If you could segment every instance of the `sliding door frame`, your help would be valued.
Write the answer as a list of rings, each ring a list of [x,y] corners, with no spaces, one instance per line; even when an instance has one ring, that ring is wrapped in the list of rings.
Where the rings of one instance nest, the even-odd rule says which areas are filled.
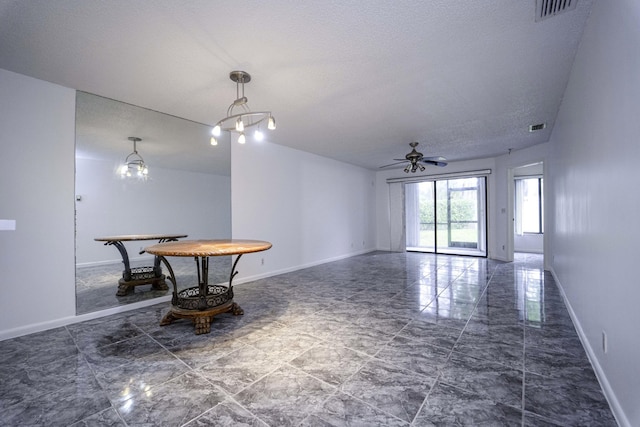
[[[425,252],[445,254],[451,251],[442,252],[438,250],[437,237],[438,239],[437,200],[436,182],[455,179],[474,178],[483,178],[484,191],[478,189],[478,199],[477,203],[478,211],[478,246],[483,246],[483,250],[478,253],[461,253],[458,255],[481,257],[487,258],[489,252],[488,231],[488,176],[492,170],[481,170],[479,171],[473,171],[457,173],[415,177],[407,178],[393,178],[387,179],[388,184],[398,183],[402,183],[403,195],[405,191],[405,184],[425,182],[432,182],[433,188],[434,224],[434,244],[433,251],[423,251]],[[406,236],[406,211],[402,218],[404,223],[403,229]],[[403,201],[403,205],[400,209],[404,212],[406,208],[404,204],[405,197],[402,197]],[[483,219],[483,224],[479,224],[481,219]],[[481,234],[481,226],[483,230]]]

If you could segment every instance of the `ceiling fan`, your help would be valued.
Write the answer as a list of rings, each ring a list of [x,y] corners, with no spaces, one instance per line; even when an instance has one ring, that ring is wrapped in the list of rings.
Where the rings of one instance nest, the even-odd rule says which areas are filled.
[[[445,158],[440,156],[436,157],[424,157],[422,153],[418,152],[416,149],[418,142],[412,142],[408,145],[412,146],[412,151],[405,156],[405,159],[393,159],[398,162],[379,167],[384,168],[401,164],[405,162],[410,162],[404,169],[404,172],[408,173],[410,172],[414,173],[418,170],[423,171],[425,170],[424,164],[434,165],[440,167],[448,166]]]

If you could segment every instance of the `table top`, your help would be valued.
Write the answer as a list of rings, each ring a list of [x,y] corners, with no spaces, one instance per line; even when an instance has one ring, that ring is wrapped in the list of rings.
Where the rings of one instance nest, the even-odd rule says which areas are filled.
[[[229,239],[219,239],[217,240],[188,240],[160,243],[144,248],[145,252],[155,255],[162,256],[216,256],[233,255],[264,251],[269,249],[273,246],[270,242],[255,240]]]
[[[94,239],[96,241],[127,241],[150,240],[173,239],[184,238],[189,235],[184,234],[132,234],[130,235],[119,235],[103,237],[99,237]]]

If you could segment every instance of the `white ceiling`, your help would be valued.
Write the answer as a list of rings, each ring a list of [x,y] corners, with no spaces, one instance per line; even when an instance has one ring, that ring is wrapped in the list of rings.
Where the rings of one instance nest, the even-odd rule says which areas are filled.
[[[223,117],[229,104],[235,99],[235,84],[228,78],[229,72],[240,68],[253,76],[245,91],[251,110],[272,110],[279,128],[268,134],[268,141],[373,169],[409,152],[408,142],[419,141],[424,156],[444,156],[450,161],[494,156],[547,141],[559,108],[582,32],[593,0],[580,0],[575,9],[539,22],[534,20],[535,0],[485,0],[324,1],[98,0],[0,0],[0,68],[210,125]],[[547,122],[547,129],[529,134],[528,125]]]

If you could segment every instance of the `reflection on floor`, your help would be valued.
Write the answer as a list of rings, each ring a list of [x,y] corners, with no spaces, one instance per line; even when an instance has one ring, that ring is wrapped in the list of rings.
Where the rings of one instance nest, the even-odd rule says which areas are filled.
[[[134,292],[125,296],[115,296],[118,288],[118,282],[123,276],[123,262],[112,264],[87,267],[77,267],[76,272],[76,311],[78,315],[159,297],[172,294],[172,286],[170,281],[166,280],[169,290],[155,290],[149,285],[136,286]],[[174,271],[179,289],[196,286],[198,282],[195,263],[193,258],[181,257],[167,257]],[[209,283],[215,284],[228,282],[231,268],[231,257],[210,257]],[[130,267],[153,266],[153,258],[145,260],[132,261]],[[164,275],[169,276],[166,267],[162,265]]]
[[[214,320],[210,335],[194,335],[191,322],[181,320],[163,328],[158,325],[168,303],[0,342],[0,419],[4,425],[149,425],[178,426],[182,425],[323,426],[363,425],[367,426],[496,425],[531,426],[616,425],[552,277],[541,269],[541,256],[521,256],[512,264],[483,259],[429,254],[376,252],[236,286],[236,300],[245,311],[244,316],[221,315]]]

